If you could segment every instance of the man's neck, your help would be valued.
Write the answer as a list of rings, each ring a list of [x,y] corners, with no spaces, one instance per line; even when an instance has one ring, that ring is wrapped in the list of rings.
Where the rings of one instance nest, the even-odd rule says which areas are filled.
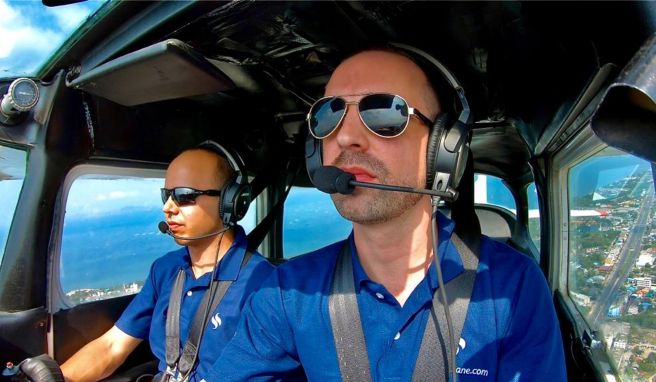
[[[403,305],[417,285],[423,280],[432,260],[431,223],[431,208],[430,201],[424,198],[411,209],[407,211],[402,215],[390,221],[373,225],[362,225],[354,223],[354,238],[359,260],[370,279],[385,286],[388,291]]]
[[[213,270],[214,266],[220,261],[231,246],[235,239],[234,230],[229,230],[224,233],[205,239],[190,242],[187,246],[191,261],[192,270],[197,278],[210,271]],[[217,248],[218,250],[218,259],[217,256]]]

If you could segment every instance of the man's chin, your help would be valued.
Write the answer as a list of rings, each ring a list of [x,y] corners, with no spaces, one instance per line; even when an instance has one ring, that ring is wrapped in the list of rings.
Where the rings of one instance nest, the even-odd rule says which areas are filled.
[[[367,190],[363,192],[348,195],[333,194],[331,196],[336,208],[342,217],[354,223],[366,225],[385,223],[402,215],[414,206],[421,200],[422,196],[417,194],[403,194],[372,190]]]
[[[369,225],[381,223],[390,219],[384,216],[380,216],[380,211],[373,211],[371,202],[366,198],[347,195],[338,195],[333,197],[334,204],[339,214],[344,218],[356,224]]]
[[[186,240],[174,238],[175,242],[179,245],[182,246],[186,246],[188,245],[190,241],[188,240]]]

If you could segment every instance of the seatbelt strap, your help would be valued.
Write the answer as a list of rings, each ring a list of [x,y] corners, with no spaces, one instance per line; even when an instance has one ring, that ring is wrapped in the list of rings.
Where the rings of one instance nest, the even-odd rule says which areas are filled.
[[[166,352],[165,357],[167,366],[166,375],[163,380],[168,380],[171,374],[176,368],[176,364],[178,360],[180,348],[179,339],[179,315],[181,303],[183,287],[185,280],[185,274],[183,269],[180,269],[176,277],[169,301],[168,311],[166,321]]]
[[[368,355],[354,287],[352,263],[349,248],[350,244],[347,240],[338,256],[332,282],[331,291],[329,298],[329,310],[330,318],[342,381],[354,381],[371,382],[371,378]]]
[[[412,380],[416,382],[432,380],[449,380],[448,361],[452,350],[449,345],[445,311],[443,304],[436,291],[433,296],[431,311],[425,329]],[[452,320],[454,333],[453,337],[459,347],[459,341],[466,317],[478,266],[478,253],[480,253],[480,241],[478,235],[465,236],[468,243],[464,242],[458,234],[454,232],[452,240],[462,260],[464,271],[444,286],[447,297]]]
[[[342,381],[357,381],[368,382],[372,381],[366,346],[353,279],[352,262],[348,240],[342,248],[336,263],[329,299],[329,313]],[[427,323],[413,376],[413,381],[448,380],[447,370],[448,344],[444,308],[436,293],[434,293],[430,318]],[[451,238],[463,262],[464,272],[445,285],[454,324],[454,337],[459,339],[465,319],[478,265],[479,241],[478,234],[467,238],[466,245],[455,231]],[[436,328],[440,328],[439,334]]]
[[[203,333],[212,314],[222,300],[233,281],[221,281],[217,283],[211,282],[210,287],[201,301],[196,311],[188,337],[181,354],[180,352],[179,319],[181,308],[181,302],[184,283],[186,277],[184,270],[180,269],[176,278],[170,297],[166,325],[166,359],[168,375],[182,381],[186,380],[197,360]],[[252,255],[252,251],[246,251],[240,267],[242,270]],[[204,311],[203,307],[207,306],[208,298],[212,299],[207,318]]]

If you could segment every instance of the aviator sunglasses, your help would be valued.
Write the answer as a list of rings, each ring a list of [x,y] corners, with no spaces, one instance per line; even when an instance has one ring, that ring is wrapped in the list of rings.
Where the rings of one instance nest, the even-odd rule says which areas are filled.
[[[201,195],[220,196],[221,191],[217,190],[197,190],[192,188],[186,187],[178,187],[171,189],[161,188],[161,195],[162,201],[165,205],[170,196],[177,206],[181,206],[194,205],[196,202],[196,198]]]
[[[323,139],[329,136],[341,123],[346,113],[347,105],[357,105],[359,117],[362,122],[371,132],[380,137],[387,138],[393,138],[402,134],[408,126],[411,114],[415,116],[431,128],[434,123],[430,119],[416,109],[409,106],[407,101],[399,95],[382,93],[366,94],[358,101],[346,101],[343,97],[336,96],[324,97],[315,102],[308,113],[307,118],[310,133],[317,139]]]

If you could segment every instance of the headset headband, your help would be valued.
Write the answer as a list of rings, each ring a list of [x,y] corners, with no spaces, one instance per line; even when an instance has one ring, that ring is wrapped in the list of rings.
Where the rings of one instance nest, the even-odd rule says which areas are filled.
[[[432,64],[440,71],[444,78],[451,86],[454,90],[460,102],[462,109],[458,118],[458,121],[468,126],[472,124],[473,118],[468,102],[466,98],[464,89],[448,68],[429,54],[415,47],[402,43],[390,42],[389,45],[396,48],[410,52],[422,58]]]
[[[229,163],[230,167],[236,172],[236,182],[240,184],[247,180],[246,177],[245,165],[239,156],[231,154],[229,150],[212,140],[206,140],[199,144],[196,148],[213,148],[215,152],[224,156]]]

